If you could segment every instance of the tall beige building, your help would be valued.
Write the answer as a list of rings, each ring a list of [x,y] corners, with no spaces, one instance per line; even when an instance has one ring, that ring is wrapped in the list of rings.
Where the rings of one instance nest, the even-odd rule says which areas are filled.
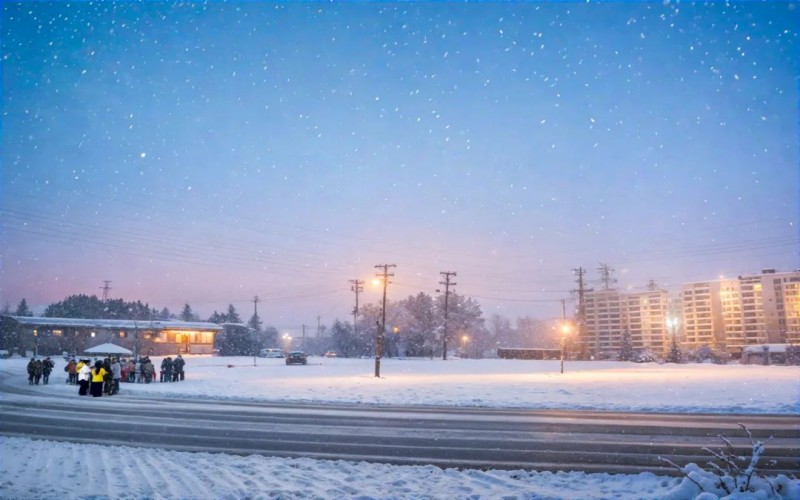
[[[669,298],[667,290],[651,290],[644,292],[625,294],[627,327],[631,334],[634,349],[646,349],[656,353],[663,352],[668,345],[667,338],[668,338],[667,323],[669,308]]]
[[[743,276],[737,278],[685,284],[682,288],[684,347],[697,348],[705,345],[726,350],[735,354],[741,353],[744,346],[768,343],[797,342],[800,338],[800,271],[780,272],[770,269],[759,274]]]
[[[630,332],[633,348],[639,350],[647,349],[659,354],[664,350],[667,332],[666,326],[669,304],[668,292],[664,290],[651,290],[643,292],[627,293],[614,289],[588,290],[584,295],[585,321],[582,341],[587,350],[594,355],[612,355],[618,353],[622,343],[622,336],[625,331]]]

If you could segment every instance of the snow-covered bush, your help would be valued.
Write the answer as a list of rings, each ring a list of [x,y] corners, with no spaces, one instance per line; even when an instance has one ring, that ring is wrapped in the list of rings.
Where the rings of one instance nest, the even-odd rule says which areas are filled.
[[[725,364],[729,362],[731,358],[730,354],[724,349],[716,350],[707,345],[703,345],[696,350],[688,353],[687,357],[690,361],[703,363],[704,362],[711,362],[717,364]]]
[[[791,499],[800,498],[800,480],[788,477],[782,474],[769,478],[758,472],[757,465],[765,449],[765,441],[754,441],[752,435],[745,425],[738,424],[747,435],[751,444],[751,457],[738,455],[729,439],[722,435],[718,436],[726,446],[717,452],[708,448],[702,448],[714,458],[707,463],[707,470],[691,462],[682,468],[667,458],[659,457],[659,459],[682,472],[685,476],[682,482],[664,498],[675,499],[692,498],[698,500],[725,499]]]

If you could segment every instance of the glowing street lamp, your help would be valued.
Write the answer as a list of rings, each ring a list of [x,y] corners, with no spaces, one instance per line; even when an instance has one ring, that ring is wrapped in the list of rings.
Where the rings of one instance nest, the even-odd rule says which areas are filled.
[[[289,352],[291,344],[292,337],[287,333],[282,336],[285,346],[285,352]]]
[[[571,333],[572,329],[571,325],[566,322],[561,325],[560,329],[561,333],[560,340],[560,373],[563,374],[564,372],[564,367],[565,347],[566,337]]]
[[[469,341],[469,336],[464,334],[461,338],[461,348],[463,355],[463,357],[468,357],[467,352],[467,345]]]

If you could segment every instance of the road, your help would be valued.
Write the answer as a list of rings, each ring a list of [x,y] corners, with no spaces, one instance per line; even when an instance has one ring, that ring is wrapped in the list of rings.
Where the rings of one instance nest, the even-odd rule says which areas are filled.
[[[6,385],[7,374],[0,372],[0,434],[53,440],[247,455],[251,454],[407,464],[431,464],[443,467],[487,469],[576,470],[591,472],[676,474],[675,470],[659,460],[660,455],[680,465],[692,462],[704,465],[710,457],[703,447],[719,450],[723,444],[717,435],[730,436],[739,454],[750,458],[750,443],[736,424],[745,424],[757,440],[771,439],[758,467],[771,473],[798,473],[800,469],[800,415],[770,415],[671,414],[424,407],[391,407],[303,404],[149,398],[120,395],[108,398],[68,396],[43,396],[34,390]]]

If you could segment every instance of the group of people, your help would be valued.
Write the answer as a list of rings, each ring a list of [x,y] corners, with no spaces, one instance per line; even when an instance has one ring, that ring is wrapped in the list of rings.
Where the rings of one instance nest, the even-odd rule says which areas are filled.
[[[79,395],[86,395],[90,394],[95,397],[116,395],[120,391],[120,382],[138,383],[149,383],[155,381],[155,366],[148,356],[137,359],[120,359],[115,357],[92,361],[88,359],[70,359],[64,369],[67,374],[67,383],[73,385],[79,385]],[[160,368],[160,382],[177,382],[185,379],[185,362],[180,354],[174,360],[170,357],[163,358]],[[28,364],[27,368],[30,384],[39,384],[42,379],[44,384],[49,383],[49,376],[54,367],[54,362],[48,357],[43,360],[32,358]]]
[[[167,357],[162,360],[160,374],[161,378],[160,379],[161,382],[175,382],[184,380],[185,376],[184,371],[185,362],[179,354],[174,361],[171,357]]]
[[[32,358],[27,365],[28,380],[30,385],[37,385],[41,382],[45,385],[49,383],[49,377],[55,365],[53,361],[48,356],[43,360]]]
[[[96,360],[92,367],[91,360],[87,359],[82,359],[76,362],[72,359],[65,368],[69,375],[68,384],[72,378],[72,369],[76,373],[75,378],[79,386],[79,395],[86,395],[90,394],[94,397],[109,396],[118,394],[119,390],[119,384],[121,377],[121,366],[117,358],[107,358],[102,361]],[[74,368],[71,366],[74,362]]]

